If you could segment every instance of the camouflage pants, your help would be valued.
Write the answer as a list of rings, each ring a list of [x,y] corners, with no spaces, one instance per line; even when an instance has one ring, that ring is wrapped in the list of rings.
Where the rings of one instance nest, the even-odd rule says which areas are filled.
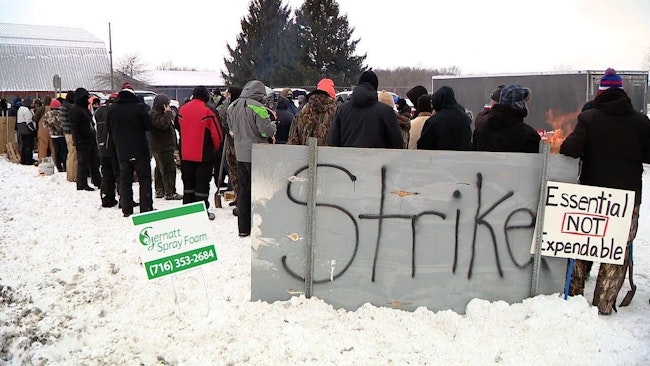
[[[625,253],[624,265],[619,265],[604,263],[600,264],[598,275],[594,291],[594,295],[592,305],[598,307],[599,313],[609,315],[615,307],[617,296],[625,280],[627,266],[629,258],[629,246],[634,239],[638,228],[638,222],[640,205],[634,206],[632,221]],[[570,295],[583,295],[585,280],[588,274],[588,269],[591,262],[583,260],[575,260],[573,274],[570,285]]]
[[[226,152],[226,158],[228,166],[228,175],[230,184],[232,188],[233,192],[237,193],[238,183],[239,181],[237,171],[237,163],[235,149],[234,144],[234,140],[230,134],[226,134],[226,138],[228,139],[228,148]]]

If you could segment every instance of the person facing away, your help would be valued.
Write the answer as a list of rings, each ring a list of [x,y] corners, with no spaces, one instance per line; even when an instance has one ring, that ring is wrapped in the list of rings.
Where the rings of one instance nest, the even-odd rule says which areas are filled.
[[[234,140],[229,130],[228,123],[227,110],[230,104],[239,98],[242,91],[242,88],[238,86],[230,86],[226,92],[226,100],[217,108],[219,115],[219,117],[225,137],[225,150],[227,166],[229,188],[235,192],[235,196],[238,189],[238,184],[237,165],[236,154],[234,144]],[[233,203],[236,204],[236,199]]]
[[[409,142],[408,149],[417,149],[417,143],[420,138],[422,129],[424,124],[428,118],[432,115],[433,109],[431,105],[431,97],[427,94],[423,94],[418,98],[416,106],[416,115],[418,116],[411,120],[411,125]]]
[[[96,134],[93,125],[93,117],[89,108],[89,102],[90,94],[85,88],[77,88],[74,93],[74,104],[69,110],[67,116],[77,154],[77,175],[76,180],[77,190],[95,191],[88,183],[88,177],[91,177],[92,184],[99,188],[101,185],[101,176],[99,170],[99,162],[93,154],[96,144]]]
[[[113,93],[108,98],[105,105],[98,108],[95,112],[94,116],[96,121],[97,139],[98,153],[100,161],[100,170],[102,177],[100,192],[100,196],[102,203],[102,207],[113,207],[118,204],[116,197],[116,190],[119,190],[120,175],[119,166],[117,155],[114,144],[107,144],[107,140],[109,132],[106,124],[107,120],[108,109],[115,101],[117,97],[118,93]]]
[[[50,103],[50,110],[45,113],[43,120],[44,125],[49,131],[54,148],[53,153],[55,166],[59,172],[65,172],[66,168],[67,148],[65,139],[59,118],[61,103],[58,99],[52,99]]]
[[[152,127],[149,137],[150,148],[156,163],[154,170],[154,185],[156,193],[161,192],[166,200],[180,200],[184,197],[176,192],[176,165],[174,157],[174,152],[177,147],[177,142],[175,129],[173,125],[173,112],[170,106],[171,99],[166,94],[159,94],[154,99],[150,114],[152,122]]]
[[[193,91],[191,100],[180,108],[178,118],[180,129],[180,141],[181,175],[184,187],[183,204],[202,201],[205,203],[206,210],[210,207],[208,199],[215,155],[220,148],[223,140],[223,132],[216,114],[207,104],[211,96],[205,86],[197,86]],[[208,218],[212,221],[215,217],[213,213],[207,212]]]
[[[135,94],[134,90],[127,87],[120,91],[116,100],[107,110],[106,127],[108,131],[107,142],[107,149],[115,149],[119,167],[119,184],[120,204],[124,217],[128,217],[133,214],[134,204],[133,189],[134,171],[137,175],[139,186],[139,201],[140,213],[152,211],[153,207],[151,176],[151,156],[146,133],[151,130],[152,123],[145,104],[141,103]]]
[[[386,104],[378,102],[378,77],[371,69],[362,73],[358,85],[353,91],[349,101],[342,104],[337,111],[326,140],[328,145],[340,147],[376,148],[402,148],[403,144],[402,134],[394,110]]]
[[[413,117],[415,119],[418,115],[417,107],[420,97],[424,95],[428,95],[428,91],[425,87],[421,85],[418,85],[414,87],[407,91],[406,95],[413,105],[416,106],[416,111]]]
[[[66,142],[68,152],[66,160],[66,177],[69,182],[76,182],[77,174],[77,152],[75,147],[71,129],[68,118],[68,112],[74,103],[74,92],[70,90],[66,92],[65,100],[62,102],[62,106],[60,110],[59,118],[63,131]]]
[[[567,136],[560,148],[561,154],[581,159],[581,168],[579,180],[581,184],[635,191],[635,204],[623,265],[601,263],[597,277],[592,305],[597,306],[600,314],[609,315],[616,306],[616,299],[625,279],[632,242],[636,235],[642,188],[643,163],[650,163],[650,121],[648,117],[636,111],[623,87],[623,80],[613,69],[608,68],[599,83],[599,90],[592,104],[592,108],[584,111],[578,117],[578,121],[572,133]],[[570,286],[570,295],[583,295],[587,261],[575,260],[573,275]]]
[[[274,136],[276,132],[276,126],[271,122],[270,113],[263,103],[265,98],[265,86],[260,80],[252,80],[245,85],[239,98],[231,103],[227,110],[228,124],[233,137],[237,160],[238,188],[237,194],[238,228],[240,237],[250,236],[251,226],[251,199],[252,147],[254,143],[267,143],[268,139]]]
[[[407,148],[410,135],[410,118],[401,114],[395,110],[396,107],[393,96],[388,92],[383,90],[378,93],[378,98],[379,102],[387,105],[392,108],[395,115],[402,135],[403,143],[403,148]]]
[[[16,129],[19,136],[21,159],[21,165],[33,165],[35,161],[33,160],[34,141],[36,134],[36,123],[32,120],[33,114],[31,108],[33,101],[27,96],[20,106],[17,111],[16,124]]]
[[[484,105],[483,110],[477,114],[474,120],[474,128],[476,129],[480,124],[484,122],[486,118],[489,111],[499,102],[500,94],[503,89],[506,85],[500,85],[492,91],[490,95],[490,99],[489,104]]]
[[[432,107],[437,113],[428,118],[423,127],[420,138],[417,143],[418,149],[435,150],[455,150],[464,151],[471,150],[471,120],[466,113],[464,108],[457,103],[453,89],[448,86],[443,86],[434,93],[431,99]]]
[[[50,111],[50,104],[53,98],[49,95],[44,97],[40,106],[34,111],[33,120],[37,125],[38,156],[38,162],[41,163],[45,157],[52,156],[54,155],[54,145],[50,134],[50,130],[44,125],[44,117],[47,112]]]
[[[487,114],[483,122],[478,125],[473,134],[473,145],[476,151],[508,152],[539,153],[540,136],[535,129],[525,123],[524,119],[528,113],[527,103],[530,99],[532,94],[531,89],[515,84],[510,84],[502,89],[500,94],[499,103],[494,105]]]
[[[281,96],[278,100],[276,108],[277,118],[276,129],[277,127],[275,143],[278,144],[286,144],[288,139],[289,132],[294,119],[294,115],[288,110],[289,104],[293,104],[293,102],[286,98]]]
[[[320,80],[316,89],[307,95],[307,103],[296,116],[290,128],[287,144],[292,145],[309,145],[309,137],[316,137],[318,146],[327,146],[326,139],[329,128],[336,113],[337,107],[334,84],[333,80],[325,78]]]

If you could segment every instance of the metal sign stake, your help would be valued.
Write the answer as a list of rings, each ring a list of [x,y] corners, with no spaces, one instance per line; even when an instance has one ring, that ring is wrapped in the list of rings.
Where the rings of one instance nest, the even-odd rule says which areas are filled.
[[[538,294],[539,275],[541,256],[541,252],[543,236],[544,217],[545,211],[545,204],[547,197],[548,166],[550,150],[550,143],[543,143],[543,162],[541,176],[541,180],[536,224],[535,251],[533,262],[533,269],[530,293],[531,298]]]
[[[315,216],[316,200],[317,170],[317,139],[313,137],[309,137],[308,185],[307,216],[307,226],[306,257],[305,280],[305,294],[306,298],[311,298],[313,291],[313,260],[314,256],[313,251],[313,244],[315,233],[315,226],[316,220]]]

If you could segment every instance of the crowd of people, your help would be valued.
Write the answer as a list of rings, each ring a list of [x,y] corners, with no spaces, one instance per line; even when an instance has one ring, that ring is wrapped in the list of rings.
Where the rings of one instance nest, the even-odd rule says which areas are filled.
[[[202,86],[196,87],[175,116],[170,106],[170,98],[165,95],[156,95],[151,110],[135,95],[132,85],[126,83],[101,106],[84,87],[68,92],[65,99],[17,100],[11,105],[17,120],[17,132],[22,164],[35,164],[51,155],[58,170],[67,173],[67,179],[76,182],[77,190],[94,191],[88,182],[100,189],[103,207],[119,205],[126,218],[139,206],[139,212],[153,211],[153,197],[187,203],[203,201],[209,209],[210,180],[220,187],[226,183],[235,193],[239,236],[248,237],[251,231],[251,198],[252,146],[259,143],[307,145],[310,137],[315,137],[319,146],[404,149],[539,153],[541,136],[525,121],[532,89],[516,84],[496,86],[490,96],[490,104],[473,119],[456,99],[453,88],[444,86],[430,94],[425,87],[418,85],[407,91],[407,97],[415,107],[414,112],[403,98],[394,99],[390,93],[380,90],[378,77],[371,69],[362,73],[349,101],[337,104],[334,80],[323,78],[314,90],[295,103],[290,89],[283,89],[279,96],[265,93],[268,88],[259,80],[251,80],[242,87],[230,86],[223,96],[219,90],[210,91]],[[636,191],[636,197],[633,221],[628,240],[628,253],[636,232],[641,194],[642,163],[650,163],[650,119],[635,110],[623,87],[622,78],[612,69],[608,69],[600,81],[598,95],[585,105],[574,130],[562,143],[559,153],[581,159],[580,183]],[[611,314],[624,279],[629,257],[626,252],[625,266],[600,264],[593,302],[601,314]],[[578,259],[570,289],[570,295],[582,294],[589,263]],[[183,195],[176,192],[175,150],[179,150]],[[139,202],[134,202],[132,188],[135,178],[139,184]],[[33,159],[34,141],[38,141],[38,162]],[[152,190],[151,156],[155,159]],[[207,216],[214,220],[214,214],[208,211]]]

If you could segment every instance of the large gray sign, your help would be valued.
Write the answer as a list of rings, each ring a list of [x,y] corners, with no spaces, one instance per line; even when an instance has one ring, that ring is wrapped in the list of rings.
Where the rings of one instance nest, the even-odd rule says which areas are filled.
[[[471,298],[517,302],[529,297],[533,265],[530,252],[540,190],[543,154],[529,154],[337,148],[322,147],[317,149],[315,228],[313,244],[313,295],[337,307],[353,310],[366,303],[411,310],[424,306],[432,310],[448,309],[463,313]],[[253,151],[253,177],[252,300],[278,301],[304,293],[307,259],[308,146],[255,145]],[[562,291],[566,268],[566,259],[542,257],[538,291],[549,294]],[[578,161],[561,156],[551,155],[548,179],[565,182],[576,182]]]

